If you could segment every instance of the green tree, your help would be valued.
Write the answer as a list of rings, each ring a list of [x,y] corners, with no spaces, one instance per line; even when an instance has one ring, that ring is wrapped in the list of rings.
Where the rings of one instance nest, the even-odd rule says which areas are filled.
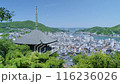
[[[4,39],[0,39],[0,56],[1,54],[4,58],[5,56],[8,52],[9,48],[13,43],[12,44],[11,40]]]
[[[31,56],[30,57],[32,63],[31,66],[33,68],[62,68],[63,66],[64,61],[61,59],[57,60],[57,57],[56,59],[55,54],[50,56],[49,57],[50,52],[47,52],[43,54],[44,53],[39,54],[38,52],[33,52]]]
[[[50,52],[48,51],[45,53],[41,53],[41,54],[37,52],[33,52],[31,51],[29,46],[27,45],[19,45],[15,44],[10,40],[4,39],[0,39],[0,55],[3,55],[1,56],[0,57],[0,68],[59,68],[63,67],[63,65],[64,61],[62,59],[58,60],[57,60],[56,56],[58,56],[58,54],[57,53],[50,55]]]
[[[4,60],[4,59],[1,55],[0,57],[0,64],[2,64]]]
[[[46,61],[46,64],[49,65],[50,68],[62,68],[63,66],[64,61],[61,59],[57,60],[57,58],[53,57],[50,58],[50,59]]]
[[[13,19],[11,19],[14,14],[13,15],[14,12],[13,11],[11,12],[5,8],[4,7],[0,7],[0,19],[1,23],[3,21],[9,21],[7,20],[11,21]]]
[[[72,67],[75,68],[118,68],[120,63],[119,64],[120,57],[119,59],[120,55],[120,54],[116,52],[112,55],[107,55],[104,53],[102,53],[101,51],[97,53],[92,53],[92,55],[91,56],[87,56],[86,58],[86,56],[84,57],[80,55],[79,55],[75,57],[74,56],[73,62],[76,64]]]

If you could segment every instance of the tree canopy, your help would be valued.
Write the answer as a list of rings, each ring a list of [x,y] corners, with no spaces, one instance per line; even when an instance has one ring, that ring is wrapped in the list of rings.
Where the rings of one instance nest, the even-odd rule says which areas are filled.
[[[42,53],[40,54],[37,52],[33,52],[31,51],[29,46],[27,45],[19,45],[15,44],[10,40],[4,39],[0,39],[0,68],[62,68],[63,66],[64,61],[61,59],[58,60],[56,57],[57,55],[58,57],[57,53],[55,53],[51,55],[50,56],[50,52],[48,50],[46,53]]]
[[[3,21],[11,21],[13,19],[11,19],[14,14],[13,15],[14,12],[13,11],[11,12],[5,8],[4,7],[0,7],[0,19],[1,23]]]
[[[120,54],[116,52],[112,55],[107,55],[104,53],[102,53],[101,51],[97,53],[92,53],[92,55],[90,56],[82,55],[84,56],[79,55],[75,56],[73,60],[73,62],[76,64],[72,67],[75,68],[118,68],[120,65],[119,61],[120,59]]]

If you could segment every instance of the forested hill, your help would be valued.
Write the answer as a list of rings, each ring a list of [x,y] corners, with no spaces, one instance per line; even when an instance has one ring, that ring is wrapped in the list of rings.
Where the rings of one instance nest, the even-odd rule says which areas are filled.
[[[35,22],[28,20],[26,21],[20,21],[10,22],[6,22],[0,23],[0,29],[3,28],[1,29],[6,28],[10,26],[12,28],[24,28],[35,29]],[[57,32],[62,31],[60,29],[48,27],[40,23],[38,23],[38,29],[42,30],[44,33],[44,31],[51,32]]]
[[[112,34],[120,34],[120,25],[116,25],[118,26],[110,27],[97,27],[99,26],[86,29],[82,29],[75,32],[88,32],[100,34],[107,34],[105,35]]]

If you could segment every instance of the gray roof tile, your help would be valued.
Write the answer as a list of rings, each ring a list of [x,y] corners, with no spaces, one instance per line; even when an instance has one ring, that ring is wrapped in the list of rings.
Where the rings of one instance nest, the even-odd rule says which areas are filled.
[[[51,43],[57,41],[57,40],[51,38],[39,30],[34,30],[32,31],[30,32],[32,33],[27,34],[21,38],[17,38],[14,42],[14,43],[21,44],[40,44],[41,42],[45,44]]]

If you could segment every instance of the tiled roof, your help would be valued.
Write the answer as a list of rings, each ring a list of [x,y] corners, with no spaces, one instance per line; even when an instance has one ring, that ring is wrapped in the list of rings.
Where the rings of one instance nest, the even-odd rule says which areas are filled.
[[[46,44],[51,43],[57,41],[57,40],[51,38],[42,32],[43,31],[37,30],[33,30],[31,33],[27,34],[21,38],[17,38],[14,42],[14,43],[21,44],[31,44],[31,45],[43,43]]]

